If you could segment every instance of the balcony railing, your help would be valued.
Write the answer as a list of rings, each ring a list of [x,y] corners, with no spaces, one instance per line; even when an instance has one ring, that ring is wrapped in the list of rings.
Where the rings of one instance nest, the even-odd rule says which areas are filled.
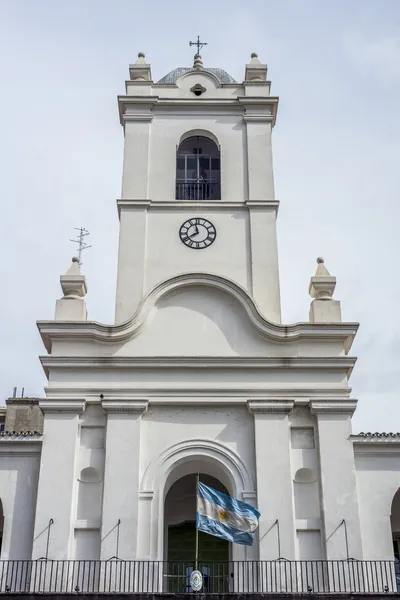
[[[176,200],[191,200],[195,201],[200,200],[216,200],[221,199],[221,192],[220,183],[214,182],[198,181],[200,182],[176,182]]]
[[[400,591],[400,565],[394,561],[358,561],[354,560],[320,561],[291,561],[280,559],[273,561],[234,561],[223,563],[202,562],[197,566],[203,575],[203,592],[224,594],[233,593],[273,594],[278,593],[296,594],[301,593],[355,594],[396,592]],[[0,593],[152,593],[180,593],[191,592],[190,575],[194,568],[193,562],[139,561],[111,560],[107,561],[83,560],[33,560],[0,561]]]

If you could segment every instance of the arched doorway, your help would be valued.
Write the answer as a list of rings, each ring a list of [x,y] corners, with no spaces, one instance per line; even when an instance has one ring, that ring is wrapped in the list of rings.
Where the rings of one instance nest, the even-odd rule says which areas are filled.
[[[0,498],[0,556],[1,558],[2,543],[3,535],[4,523],[4,519],[3,506]]]
[[[397,559],[400,560],[400,487],[393,499],[391,510],[391,525],[393,540],[394,554]]]
[[[391,524],[393,544],[394,553],[395,561],[396,579],[397,589],[400,593],[400,487],[394,496],[391,508]]]
[[[195,525],[196,513],[196,473],[183,476],[170,487],[165,498],[164,509],[164,540],[165,548],[164,555],[168,561],[169,569],[169,592],[190,592],[190,574],[195,565],[196,541],[196,529]],[[198,568],[202,571],[204,579],[204,591],[215,592],[222,592],[228,590],[229,580],[229,574],[230,542],[199,531],[198,540]],[[207,474],[200,474],[200,480],[206,485],[226,494],[230,493],[219,480]]]

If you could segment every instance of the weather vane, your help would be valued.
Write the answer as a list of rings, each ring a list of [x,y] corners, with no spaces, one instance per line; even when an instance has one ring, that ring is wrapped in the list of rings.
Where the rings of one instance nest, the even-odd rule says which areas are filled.
[[[201,49],[204,48],[202,47],[209,44],[205,42],[201,42],[200,39],[199,34],[197,37],[197,41],[195,42],[190,41],[189,44],[190,48],[192,46],[197,46],[197,54],[199,54]]]
[[[70,241],[77,244],[78,246],[78,255],[79,265],[83,264],[81,260],[82,256],[82,252],[87,249],[92,247],[93,246],[87,244],[83,239],[91,233],[84,228],[82,227],[79,228],[73,228],[78,231],[79,231],[78,238],[75,240],[70,239]]]

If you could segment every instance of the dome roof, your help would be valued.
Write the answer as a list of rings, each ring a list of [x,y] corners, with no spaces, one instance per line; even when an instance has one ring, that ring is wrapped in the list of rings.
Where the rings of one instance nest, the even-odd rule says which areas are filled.
[[[162,78],[156,83],[161,84],[175,84],[178,79],[183,75],[190,71],[199,72],[188,67],[178,67],[170,72]],[[212,74],[217,77],[221,84],[233,84],[237,83],[232,76],[222,69],[218,68],[205,68],[201,70]]]

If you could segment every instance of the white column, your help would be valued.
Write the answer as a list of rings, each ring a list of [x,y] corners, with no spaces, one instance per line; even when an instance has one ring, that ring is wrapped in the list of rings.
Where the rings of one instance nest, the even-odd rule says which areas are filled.
[[[351,433],[351,416],[355,409],[356,401],[318,402],[311,402],[311,409],[317,418],[321,480],[322,512],[323,516],[326,552],[326,559],[339,560],[350,558],[363,559],[362,549],[353,444],[350,439]]]
[[[83,412],[85,405],[85,400],[59,400],[43,399],[38,403],[44,414],[44,429],[37,499],[32,558],[36,559],[46,556],[48,551],[48,559],[66,559],[73,558],[72,542],[73,538],[73,525],[72,521],[73,509],[76,487],[76,462],[79,437],[79,415]],[[49,525],[51,518],[54,522]]]
[[[132,318],[138,308],[143,296],[145,257],[146,231],[146,223],[148,202],[124,201],[119,201],[120,223],[118,265],[115,320],[117,324]]]
[[[294,531],[295,532],[293,509],[290,458],[290,429],[288,416],[293,407],[293,401],[285,400],[249,400],[249,410],[254,414],[257,487],[258,508],[261,513],[259,528],[259,560],[271,560],[276,559],[280,556],[289,559],[295,559]]]
[[[249,202],[245,202],[249,208],[250,226],[252,293],[254,299],[264,316],[271,321],[277,323],[281,323],[280,290],[276,222],[277,202]]]
[[[141,433],[141,415],[146,410],[148,402],[144,400],[111,400],[101,402],[107,416],[106,448],[104,482],[101,545],[101,558],[106,560],[114,556],[128,560],[134,560],[137,556],[138,528],[139,478],[139,468]]]
[[[0,459],[6,467],[0,470],[0,499],[2,503],[4,518],[1,556],[2,560],[30,559],[32,555],[32,550],[39,469],[40,460],[41,440],[39,436],[31,441],[26,440],[22,443],[13,441],[19,437],[9,436],[10,445],[7,444],[6,438],[0,447]]]

